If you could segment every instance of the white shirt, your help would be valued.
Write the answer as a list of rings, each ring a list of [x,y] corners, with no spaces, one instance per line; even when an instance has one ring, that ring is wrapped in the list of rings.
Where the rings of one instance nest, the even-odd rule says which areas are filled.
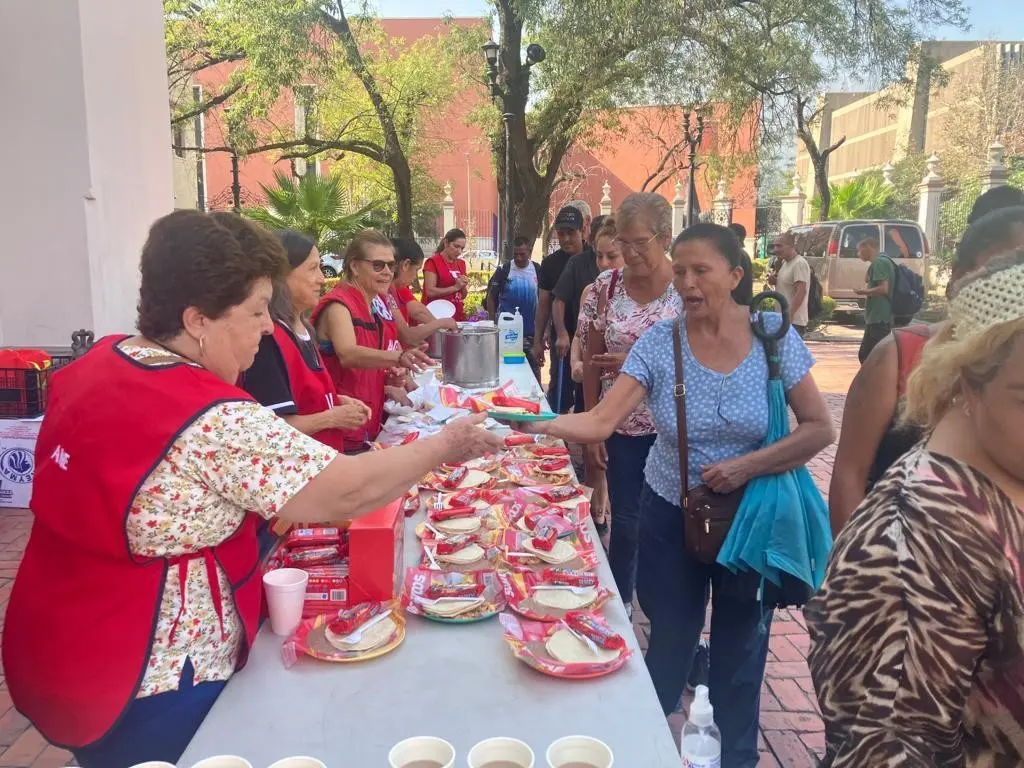
[[[777,288],[789,301],[791,305],[791,322],[795,325],[802,327],[808,325],[808,303],[811,277],[809,264],[804,257],[797,255],[791,260],[784,260],[777,276]],[[792,302],[797,290],[797,283],[804,283],[805,289],[802,304],[796,311],[792,311]]]

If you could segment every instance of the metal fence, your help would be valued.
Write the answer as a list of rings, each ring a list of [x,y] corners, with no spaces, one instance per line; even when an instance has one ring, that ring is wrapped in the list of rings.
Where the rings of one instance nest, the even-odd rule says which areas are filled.
[[[949,186],[944,192],[941,199],[939,222],[939,231],[936,243],[931,244],[932,255],[941,265],[946,266],[951,264],[958,243],[967,227],[967,219],[978,196],[978,189]]]
[[[782,231],[782,211],[780,202],[755,207],[755,237],[754,258],[768,258],[770,244]]]

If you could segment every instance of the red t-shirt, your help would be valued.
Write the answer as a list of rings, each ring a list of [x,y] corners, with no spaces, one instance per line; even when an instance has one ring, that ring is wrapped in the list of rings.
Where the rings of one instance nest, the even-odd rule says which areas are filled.
[[[459,277],[466,277],[468,272],[466,264],[462,259],[458,259],[453,263],[448,262],[442,254],[436,253],[425,262],[424,271],[434,272],[437,276],[437,288],[444,288],[453,287]],[[463,307],[465,297],[463,293],[458,293],[443,297],[454,304],[456,308],[455,321],[461,321],[466,320]],[[424,290],[424,304],[430,300],[426,295]]]
[[[411,326],[413,323],[410,319],[408,312],[408,303],[415,300],[415,295],[409,287],[401,287],[391,284],[390,293],[396,306],[401,313],[407,324]]]

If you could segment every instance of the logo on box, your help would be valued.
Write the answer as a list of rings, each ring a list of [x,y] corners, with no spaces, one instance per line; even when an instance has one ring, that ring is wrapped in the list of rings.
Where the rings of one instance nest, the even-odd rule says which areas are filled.
[[[14,483],[27,484],[31,483],[34,475],[34,457],[33,452],[24,448],[17,447],[3,451],[0,455],[0,476]]]

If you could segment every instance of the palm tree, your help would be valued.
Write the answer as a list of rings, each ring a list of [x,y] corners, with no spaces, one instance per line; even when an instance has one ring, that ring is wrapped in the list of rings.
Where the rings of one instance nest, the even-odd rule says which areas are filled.
[[[265,208],[247,208],[242,211],[243,215],[272,229],[292,229],[302,232],[314,240],[319,251],[326,254],[341,254],[352,237],[361,230],[372,225],[372,213],[381,201],[374,201],[354,211],[348,192],[339,176],[322,176],[309,172],[298,180],[279,170],[275,172],[275,185],[260,185],[267,202]]]
[[[873,175],[866,175],[841,185],[830,184],[831,200],[828,217],[833,220],[844,220],[882,218],[888,215],[891,199],[893,195],[893,188],[885,184],[883,180]],[[819,198],[817,194],[812,201],[812,209],[819,209]]]

